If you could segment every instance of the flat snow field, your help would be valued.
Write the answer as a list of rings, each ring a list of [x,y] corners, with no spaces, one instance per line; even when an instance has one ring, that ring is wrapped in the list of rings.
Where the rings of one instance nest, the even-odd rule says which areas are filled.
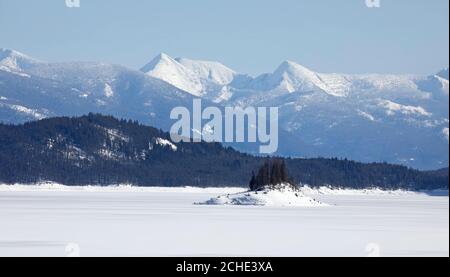
[[[444,256],[449,257],[449,196],[431,196],[423,194],[401,192],[391,193],[372,192],[362,193],[353,192],[341,193],[310,191],[310,196],[331,205],[327,207],[260,207],[238,206],[212,206],[192,205],[224,193],[235,193],[240,189],[197,189],[191,188],[171,189],[151,188],[145,189],[125,187],[119,188],[46,188],[15,186],[0,186],[0,256]]]

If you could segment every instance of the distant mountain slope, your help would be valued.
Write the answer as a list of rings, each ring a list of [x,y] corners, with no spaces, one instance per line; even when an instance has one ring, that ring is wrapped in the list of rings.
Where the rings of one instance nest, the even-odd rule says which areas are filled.
[[[437,74],[436,75],[446,80],[449,80],[449,68],[447,68],[442,70]]]
[[[173,107],[180,106],[192,106],[192,96],[161,80],[148,76],[140,71],[129,69],[123,66],[89,62],[49,63],[35,60],[17,52],[3,49],[0,61],[0,122],[11,123],[18,123],[55,116],[74,116],[95,112],[134,119],[144,123],[167,129],[171,126],[169,115]]]
[[[154,128],[141,125],[136,122],[116,119],[112,117],[92,114],[76,118],[52,118],[17,126],[0,124],[0,183],[32,183],[40,181],[52,181],[68,185],[107,185],[123,183],[146,186],[247,186],[252,171],[257,169],[266,159],[240,153],[230,148],[225,148],[216,143],[173,143],[168,134]],[[406,167],[386,164],[363,164],[346,160],[328,159],[286,159],[287,165],[294,181],[315,186],[327,185],[356,188],[379,187],[387,189],[400,188],[416,190],[421,189],[448,188],[448,171],[424,172],[408,169]]]
[[[345,157],[365,162],[386,161],[424,169],[433,169],[448,166],[448,156],[449,94],[447,70],[428,76],[370,74],[360,75],[318,73],[292,61],[285,61],[273,73],[263,74],[254,78],[250,76],[239,74],[230,75],[233,79],[220,84],[215,88],[199,94],[199,97],[219,103],[224,106],[276,106],[280,108],[280,146],[277,154],[286,156],[305,157],[331,156]],[[257,147],[247,144],[230,144],[241,151],[257,153]]]
[[[37,60],[12,50],[0,49],[0,122],[16,123],[56,116],[75,116],[93,112],[133,119],[145,124],[168,130],[173,123],[169,116],[171,109],[180,106],[192,109],[192,99],[199,97],[203,99],[203,106],[277,106],[280,112],[280,134],[278,155],[294,157],[340,157],[365,162],[386,162],[405,165],[421,169],[436,169],[448,166],[449,158],[449,92],[448,69],[425,76],[368,74],[360,75],[319,73],[291,61],[284,62],[273,72],[254,77],[238,73],[217,62],[199,61],[181,58],[174,59],[165,54],[159,55],[139,71],[116,65],[80,62],[64,63],[49,63]],[[233,143],[228,145],[248,153],[257,154],[260,145]]]

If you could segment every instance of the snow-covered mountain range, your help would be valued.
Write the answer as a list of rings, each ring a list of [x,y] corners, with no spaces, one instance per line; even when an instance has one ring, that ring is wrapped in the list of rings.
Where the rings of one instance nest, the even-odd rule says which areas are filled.
[[[448,166],[449,134],[449,92],[448,69],[427,76],[370,74],[360,75],[318,73],[292,61],[283,62],[273,73],[268,73],[255,77],[239,73],[217,62],[199,61],[181,58],[173,58],[161,53],[139,71],[116,65],[80,62],[66,63],[51,63],[43,62],[12,50],[0,49],[0,120],[4,122],[19,123],[30,120],[61,115],[80,115],[89,112],[97,112],[132,119],[168,130],[172,122],[169,118],[170,110],[176,106],[191,107],[193,98],[202,97],[206,105],[231,106],[280,106],[280,146],[277,154],[300,157],[345,157],[365,162],[380,161],[403,164],[417,168],[428,169]],[[253,152],[259,149],[257,145],[235,144],[236,149]]]
[[[123,66],[88,62],[49,63],[36,60],[18,52],[10,50],[0,50],[0,120],[4,122],[17,123],[49,117],[64,115],[82,115],[92,111],[141,121],[146,124],[167,128],[171,123],[168,115],[173,106],[181,106],[192,105],[193,96],[159,79],[150,77],[140,71],[127,68]]]

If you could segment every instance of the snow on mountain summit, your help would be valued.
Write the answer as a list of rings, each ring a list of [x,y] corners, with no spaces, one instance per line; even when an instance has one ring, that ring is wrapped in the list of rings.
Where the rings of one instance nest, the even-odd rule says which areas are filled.
[[[387,75],[375,74],[357,75],[333,73],[321,73],[311,70],[306,67],[292,61],[285,61],[272,73],[261,75],[250,82],[251,89],[263,91],[270,91],[282,93],[307,92],[321,91],[331,96],[338,97],[344,97],[348,96],[353,92],[357,92],[375,90],[382,91],[407,90],[416,90],[417,86],[415,82],[414,76],[404,75]]]
[[[15,59],[22,58],[20,59],[35,60],[27,56],[26,55],[14,50],[2,48],[0,48],[0,61],[4,61],[3,60],[8,58]]]
[[[12,73],[24,76],[29,76],[25,74],[24,75],[23,71],[38,62],[38,61],[23,54],[17,51],[8,49],[0,48],[0,70],[6,71]]]
[[[275,86],[277,85],[281,88],[291,93],[292,92],[300,90],[307,91],[313,90],[317,88],[324,89],[323,83],[320,79],[316,73],[303,66],[298,64],[291,61],[285,61],[279,66],[269,79]]]
[[[229,68],[218,62],[206,61],[201,61],[182,58],[177,58],[176,61],[177,61],[191,71],[195,73],[205,80],[209,80],[217,84],[222,85],[226,85],[230,84],[233,80],[236,74],[236,72]]]
[[[254,78],[247,75],[239,74],[219,62],[194,60],[183,58],[172,58],[166,54],[160,54],[140,70],[148,75],[160,79],[196,97],[202,97],[218,103],[235,99],[244,93],[272,92],[273,97],[297,92],[301,93],[322,92],[333,97],[347,97],[353,93],[370,92],[378,91],[383,92],[418,91],[418,76],[402,75],[364,74],[360,75],[329,73],[319,73],[293,61],[288,60],[281,63],[273,73],[262,74]],[[441,79],[440,86],[445,87],[448,82],[448,70],[444,70],[434,76]]]
[[[223,87],[232,82],[236,73],[232,70],[217,62],[203,61],[199,61],[181,58],[174,59],[166,54],[162,53],[155,58],[140,70],[151,76],[165,81],[180,89],[185,91],[195,96],[204,96],[210,92],[219,92],[223,90]]]
[[[155,57],[147,64],[140,70],[147,73],[150,72],[154,71],[159,68],[157,67],[168,66],[175,63],[175,66],[177,62],[168,55],[164,53],[160,53]]]
[[[270,91],[278,93],[310,92],[315,91],[321,91],[333,96],[340,97],[347,96],[351,87],[351,83],[344,75],[334,74],[324,74],[313,71],[302,65],[289,60],[283,62],[273,73],[263,74],[257,77],[250,82],[250,88],[254,90],[265,91]]]

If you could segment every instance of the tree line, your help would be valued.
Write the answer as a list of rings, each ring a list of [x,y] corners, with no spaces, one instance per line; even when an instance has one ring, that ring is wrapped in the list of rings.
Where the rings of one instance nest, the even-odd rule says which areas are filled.
[[[52,181],[68,185],[95,185],[130,184],[140,186],[191,186],[210,187],[233,186],[247,187],[249,178],[254,171],[251,187],[256,190],[266,185],[284,183],[307,184],[311,186],[329,186],[349,188],[361,188],[378,187],[386,189],[407,189],[414,190],[425,189],[448,188],[448,168],[438,171],[419,171],[402,166],[383,163],[366,164],[348,160],[319,158],[315,159],[267,158],[242,153],[218,143],[178,143],[176,151],[169,147],[156,143],[157,138],[170,140],[169,134],[157,129],[142,125],[135,121],[123,120],[97,114],[91,114],[81,117],[62,117],[46,119],[19,125],[0,124],[0,183],[34,183],[42,181]]]

